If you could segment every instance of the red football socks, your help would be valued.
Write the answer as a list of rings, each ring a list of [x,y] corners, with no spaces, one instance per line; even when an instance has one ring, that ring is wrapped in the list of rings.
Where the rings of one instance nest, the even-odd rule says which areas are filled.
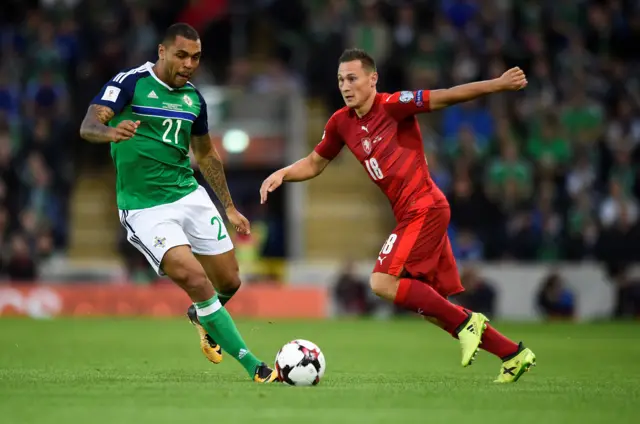
[[[443,297],[427,284],[421,281],[404,278],[399,280],[399,285],[394,304],[427,317],[434,317],[442,324],[444,329],[455,337],[457,328],[466,320],[471,312],[462,307],[453,304]],[[518,351],[519,345],[506,337],[488,324],[483,334],[481,348],[490,353],[502,358],[512,355]]]
[[[518,351],[519,345],[503,335],[487,323],[487,327],[483,334],[480,348],[501,358],[504,358],[513,354]]]
[[[396,305],[428,317],[433,317],[442,322],[446,331],[453,334],[460,325],[468,319],[469,315],[443,297],[427,284],[413,279],[404,278],[399,280],[399,285],[394,302]]]

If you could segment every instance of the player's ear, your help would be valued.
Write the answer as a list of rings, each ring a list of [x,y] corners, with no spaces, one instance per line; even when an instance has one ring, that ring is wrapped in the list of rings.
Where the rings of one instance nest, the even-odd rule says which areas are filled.
[[[158,56],[160,60],[164,60],[165,59],[166,51],[165,47],[163,44],[159,44],[158,47]]]
[[[372,88],[376,86],[378,81],[378,74],[377,72],[373,72],[371,76],[371,86]]]

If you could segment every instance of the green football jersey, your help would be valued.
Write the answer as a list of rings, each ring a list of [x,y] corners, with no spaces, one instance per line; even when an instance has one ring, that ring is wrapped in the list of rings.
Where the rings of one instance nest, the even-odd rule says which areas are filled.
[[[152,70],[153,63],[149,62],[143,65],[120,73],[107,83],[91,103],[107,106],[116,112],[109,125],[115,127],[123,120],[140,121],[136,135],[128,140],[111,144],[111,154],[116,170],[116,188],[118,208],[122,210],[143,209],[176,201],[196,190],[198,186],[188,155],[191,135],[202,135],[208,133],[206,103],[198,91],[190,82],[181,88],[171,88],[157,77]]]

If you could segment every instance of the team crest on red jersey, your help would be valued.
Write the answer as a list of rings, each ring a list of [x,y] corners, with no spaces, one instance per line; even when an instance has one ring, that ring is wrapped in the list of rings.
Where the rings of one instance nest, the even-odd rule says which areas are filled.
[[[408,103],[413,100],[414,100],[414,96],[413,92],[409,91],[403,91],[400,93],[399,100],[402,103]]]
[[[370,154],[372,149],[372,144],[370,138],[366,137],[368,138],[364,138],[361,140],[362,146],[366,154]]]

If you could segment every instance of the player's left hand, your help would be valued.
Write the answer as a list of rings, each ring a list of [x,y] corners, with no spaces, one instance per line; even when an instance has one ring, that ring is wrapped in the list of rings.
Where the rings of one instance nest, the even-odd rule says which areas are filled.
[[[226,209],[226,214],[229,221],[234,227],[237,232],[241,234],[246,235],[250,234],[250,223],[248,219],[239,212],[236,208],[232,206]]]
[[[526,87],[528,83],[526,77],[525,73],[519,67],[515,67],[510,69],[503,73],[501,77],[498,78],[498,82],[500,85],[500,91],[515,91],[520,90]]]
[[[260,191],[261,204],[265,204],[267,200],[268,194],[272,192],[282,185],[284,176],[282,169],[271,174],[268,178],[264,180],[261,186]]]

